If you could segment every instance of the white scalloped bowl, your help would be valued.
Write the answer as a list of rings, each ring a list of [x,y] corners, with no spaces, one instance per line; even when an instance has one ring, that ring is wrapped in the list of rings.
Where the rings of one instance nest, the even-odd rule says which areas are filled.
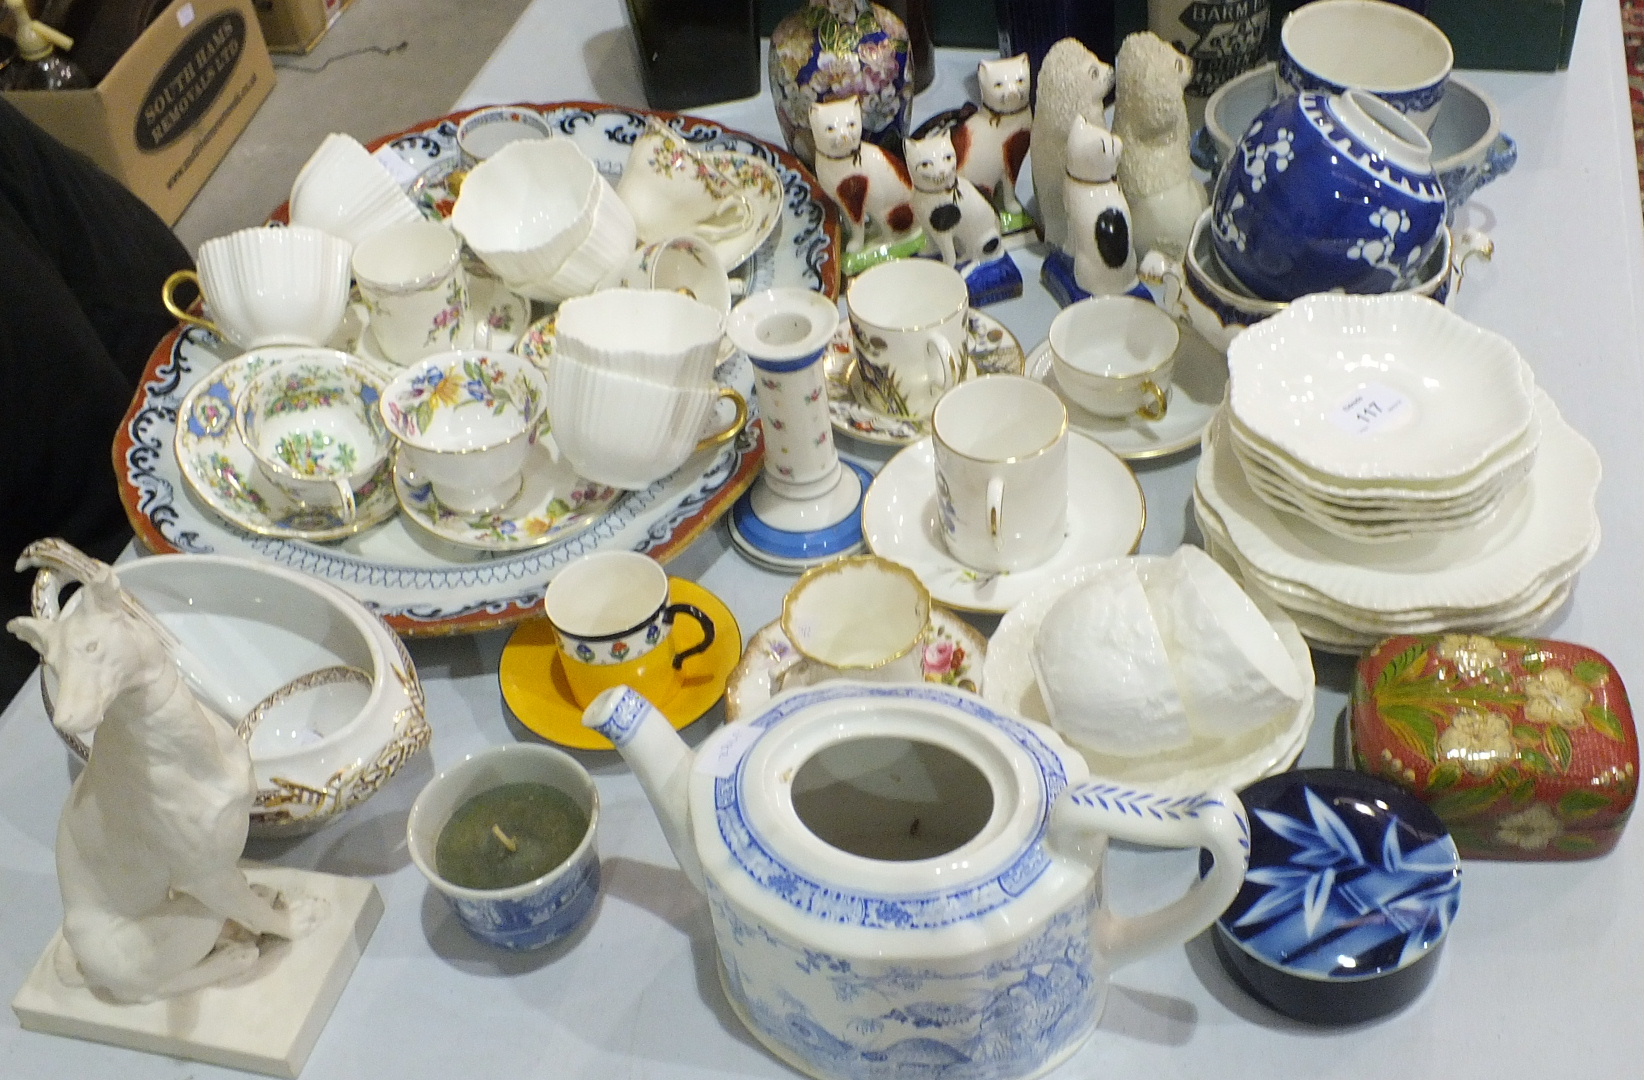
[[[1235,336],[1228,349],[1230,407],[1240,424],[1302,465],[1328,475],[1357,481],[1432,482],[1473,473],[1514,443],[1532,422],[1533,406],[1523,361],[1515,347],[1503,337],[1471,323],[1431,300],[1418,296],[1314,294],[1293,302],[1286,310]]]
[[[569,139],[555,138],[510,143],[474,167],[465,179],[449,220],[475,253],[515,291],[543,299],[540,285],[553,277],[592,235],[603,190],[609,188],[590,159]]]
[[[356,245],[364,238],[390,225],[421,220],[423,215],[383,165],[355,139],[345,134],[333,133],[328,135],[299,171],[290,192],[290,224],[313,227]]]
[[[562,353],[597,367],[666,385],[685,387],[705,386],[711,383],[725,325],[722,316],[709,306],[681,293],[652,289],[615,288],[568,300],[558,310],[555,330],[557,347]]]
[[[190,683],[204,684],[230,722],[237,722],[279,688],[316,670],[346,666],[364,674],[300,690],[267,709],[249,741],[259,796],[252,814],[252,835],[290,835],[309,832],[337,820],[347,810],[368,798],[429,740],[421,688],[414,665],[395,634],[367,608],[335,587],[297,572],[227,555],[155,555],[114,567],[120,581],[182,644],[179,666]],[[90,743],[63,735],[72,750],[84,757]],[[42,682],[48,716],[52,710],[52,686]],[[72,611],[74,596],[64,606]]]

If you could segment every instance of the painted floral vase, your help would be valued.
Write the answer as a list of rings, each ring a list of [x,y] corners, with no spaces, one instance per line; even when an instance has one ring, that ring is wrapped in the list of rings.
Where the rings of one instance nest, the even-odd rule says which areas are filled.
[[[1222,266],[1252,295],[1269,301],[1289,301],[1313,292],[1383,293],[1412,287],[1440,239],[1446,216],[1445,193],[1431,163],[1432,146],[1421,131],[1385,103],[1363,91],[1351,90],[1337,97],[1308,91],[1276,102],[1259,114],[1224,165],[1212,196],[1212,243]]]
[[[774,29],[770,38],[769,79],[779,124],[788,147],[809,166],[814,166],[814,146],[809,126],[810,107],[816,102],[856,96],[862,109],[862,137],[899,154],[901,139],[909,133],[914,88],[911,76],[909,35],[902,20],[888,9],[868,0],[809,0],[806,6],[784,18]]]
[[[1638,782],[1639,745],[1626,692],[1616,668],[1601,654],[1579,645],[1556,641],[1468,634],[1398,636],[1383,641],[1360,661],[1351,701],[1352,742],[1356,768],[1397,782],[1426,802],[1446,822],[1463,856],[1523,860],[1564,860],[1600,856],[1614,847],[1632,809]]]

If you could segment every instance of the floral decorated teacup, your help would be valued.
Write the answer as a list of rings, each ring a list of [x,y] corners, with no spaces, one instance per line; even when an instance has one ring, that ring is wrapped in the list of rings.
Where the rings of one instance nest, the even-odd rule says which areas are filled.
[[[583,556],[555,576],[544,593],[544,610],[557,636],[561,666],[576,702],[584,707],[605,690],[618,685],[633,686],[654,702],[666,703],[682,686],[681,666],[687,658],[704,652],[714,642],[715,628],[710,618],[694,605],[669,602],[669,578],[658,562],[637,552],[609,551]],[[681,615],[688,616],[700,626],[701,641],[678,650],[672,637],[675,618]]]
[[[452,230],[441,222],[422,220],[388,226],[363,239],[355,249],[352,261],[353,271],[370,318],[369,330],[384,357],[400,364],[456,347],[467,299],[467,283],[461,263],[461,241]]]
[[[616,192],[633,214],[640,243],[656,242],[691,233],[713,243],[740,235],[754,226],[753,206],[715,167],[687,143],[683,136],[659,123],[655,123],[635,141]]]
[[[431,483],[436,499],[458,513],[485,513],[503,508],[520,492],[525,462],[545,418],[546,386],[541,371],[528,360],[506,353],[466,349],[427,357],[404,369],[383,391],[379,409],[389,432],[398,440],[403,461],[415,474]]]
[[[335,510],[346,524],[357,517],[355,492],[375,475],[386,459],[391,445],[378,410],[385,377],[364,361],[340,352],[317,349],[264,366],[248,379],[235,402],[235,421],[240,437],[268,479],[300,504]]]

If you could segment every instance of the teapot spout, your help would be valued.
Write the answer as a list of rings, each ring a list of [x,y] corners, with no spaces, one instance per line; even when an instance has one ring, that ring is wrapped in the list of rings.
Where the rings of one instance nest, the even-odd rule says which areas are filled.
[[[619,686],[603,692],[589,704],[583,715],[583,724],[609,738],[632,769],[650,801],[679,866],[694,887],[704,892],[703,872],[691,835],[687,795],[689,779],[695,755],[669,722],[644,696],[627,686]]]

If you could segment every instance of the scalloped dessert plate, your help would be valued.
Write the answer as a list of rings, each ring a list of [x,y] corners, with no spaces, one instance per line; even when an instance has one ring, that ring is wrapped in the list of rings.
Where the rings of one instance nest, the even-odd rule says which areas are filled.
[[[1302,520],[1276,512],[1253,493],[1234,454],[1227,449],[1224,425],[1213,424],[1205,441],[1196,478],[1196,494],[1212,512],[1230,547],[1260,575],[1302,586],[1347,609],[1386,614],[1426,609],[1485,610],[1521,599],[1549,575],[1571,565],[1578,569],[1600,534],[1594,499],[1603,468],[1591,445],[1563,421],[1549,400],[1541,414],[1544,436],[1536,464],[1525,484],[1485,521],[1459,529],[1391,543],[1369,545],[1338,537]]]
[[[1356,481],[1430,481],[1463,476],[1479,468],[1517,440],[1532,421],[1533,408],[1527,372],[1518,352],[1506,338],[1478,327],[1431,300],[1414,296],[1315,294],[1291,303],[1285,310],[1237,335],[1228,348],[1231,410],[1243,426],[1307,468]]]

